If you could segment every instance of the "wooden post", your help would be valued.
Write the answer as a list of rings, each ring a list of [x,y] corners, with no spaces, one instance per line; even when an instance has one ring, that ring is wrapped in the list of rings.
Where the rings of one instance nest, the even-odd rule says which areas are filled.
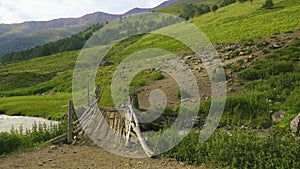
[[[132,126],[133,129],[136,134],[141,145],[145,152],[148,156],[148,157],[152,157],[154,155],[154,151],[153,153],[148,146],[145,140],[142,135],[142,133],[141,133],[138,119],[133,109],[132,105],[129,105],[129,110],[130,110],[133,117],[134,123],[135,121],[135,126]]]
[[[68,107],[68,127],[67,140],[68,144],[72,143],[72,138],[73,126],[72,122],[73,114],[72,116],[73,112],[73,101],[71,100],[69,100]]]
[[[130,119],[124,119],[127,120],[128,120],[128,124],[125,123],[125,125],[129,126],[127,128],[127,134],[126,132],[127,136],[126,134],[125,147],[127,147],[128,146],[131,132],[132,122],[133,118],[133,114],[131,113],[133,113],[129,108],[127,111],[127,115],[129,115],[129,117],[128,118]]]
[[[88,97],[87,95],[88,99],[88,107],[90,107],[90,90],[89,83],[88,81],[87,87]]]

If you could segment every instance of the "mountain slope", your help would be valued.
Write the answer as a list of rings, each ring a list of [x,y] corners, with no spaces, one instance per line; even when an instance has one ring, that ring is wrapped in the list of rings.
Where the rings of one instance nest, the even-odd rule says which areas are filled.
[[[291,0],[287,1],[283,0],[273,0],[275,7],[269,10],[262,9],[262,5],[264,4],[265,0],[255,0],[252,5],[250,2],[240,3],[235,3],[231,5],[221,8],[214,14],[213,12],[191,19],[190,21],[202,30],[210,39],[214,43],[221,43],[230,42],[243,39],[248,39],[256,37],[266,36],[286,32],[292,30],[296,30],[300,29],[300,1],[296,0]]]
[[[206,4],[211,6],[218,3],[222,1],[223,0],[176,0],[178,1],[174,1],[171,5],[167,5],[158,9],[155,9],[155,11],[159,12],[172,14],[178,16],[179,16],[182,11],[184,6],[187,4],[193,4],[195,5]]]
[[[195,18],[191,20],[208,34],[210,39],[212,39],[214,44],[219,42],[228,43],[245,39],[249,39],[244,43],[251,43],[251,39],[255,37],[272,36],[276,33],[281,32],[287,32],[294,31],[300,28],[299,22],[296,22],[299,17],[299,1],[295,0],[287,1],[279,0],[275,0],[275,8],[271,10],[261,10],[263,0],[258,0],[253,3],[252,8],[249,3],[243,4],[237,3],[221,9],[215,14],[212,12]],[[28,95],[43,93],[50,91],[70,93],[72,72],[75,61],[80,51],[72,51],[70,52],[60,53],[48,56],[5,65],[0,65],[0,74],[2,83],[0,92],[3,96]],[[109,74],[111,74],[119,62],[129,54],[145,48],[158,48],[165,49],[178,55],[183,55],[191,54],[188,48],[177,42],[169,38],[165,37],[150,35],[144,35],[130,38],[118,45],[112,50],[110,60],[114,65],[102,67],[100,77],[97,83],[101,83],[104,89],[103,98],[103,105],[112,105],[110,98]],[[228,58],[233,58],[246,51],[230,51],[232,52]],[[14,106],[11,106],[7,109],[1,109],[7,112],[14,112]],[[263,51],[268,52],[274,44],[271,44]],[[281,24],[277,27],[273,26],[279,19]],[[147,84],[147,78],[137,85]],[[247,29],[238,23],[247,23]],[[227,34],[232,28],[236,32],[232,34]],[[8,98],[4,97],[2,107],[5,107],[5,102]],[[239,70],[244,68],[233,65],[234,68]],[[270,22],[263,22],[270,17],[275,21],[267,20]],[[22,82],[18,80],[22,77],[25,78]],[[237,58],[234,63],[240,62]],[[10,90],[6,89],[11,86]],[[253,32],[255,29],[255,35]]]
[[[66,18],[56,19],[48,21],[37,21],[27,22],[15,24],[0,24],[0,57],[12,51],[20,50],[29,48],[38,45],[42,45],[46,43],[56,41],[63,38],[68,37],[81,31],[95,24],[99,23],[103,23],[117,19],[125,16],[148,12],[171,4],[173,0],[165,2],[157,7],[144,9],[138,8],[131,10],[124,14],[117,15],[113,14],[109,14],[101,12],[97,12],[83,16],[79,18]]]
[[[93,34],[95,32],[103,27],[103,24],[97,24],[83,31],[73,35],[70,37],[66,38],[53,42],[48,43],[43,45],[44,46],[36,46],[30,49],[13,52],[12,52],[1,57],[0,58],[0,63],[4,63],[13,62],[24,60],[28,60],[33,58],[45,56],[58,53],[69,51],[82,49],[82,48],[86,42]]]
[[[118,19],[121,15],[116,15],[108,14],[100,12],[96,12],[98,13],[89,14],[79,18],[67,18],[57,19],[49,21],[45,21],[25,22],[26,23],[8,25],[2,24],[0,26],[0,57],[12,51],[24,49],[32,47],[37,45],[41,45],[46,43],[56,41],[63,38],[68,37],[85,29],[97,23],[102,23],[113,20]]]

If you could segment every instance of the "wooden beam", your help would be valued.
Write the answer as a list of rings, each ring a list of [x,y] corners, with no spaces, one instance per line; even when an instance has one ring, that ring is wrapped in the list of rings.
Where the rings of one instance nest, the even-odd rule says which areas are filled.
[[[63,142],[65,142],[67,138],[67,134],[65,134],[67,133],[63,134],[48,141],[52,144],[57,144]]]
[[[73,101],[71,100],[69,100],[68,107],[68,123],[67,140],[68,144],[72,143],[73,139],[72,141],[73,126],[72,121],[73,117],[72,113],[73,115]]]
[[[87,91],[88,97],[87,95],[88,99],[87,97],[88,101],[88,107],[90,107],[90,90],[89,83],[88,81],[87,87]]]
[[[129,105],[129,108],[132,113],[133,119],[135,123],[135,126],[132,126],[134,131],[136,134],[141,145],[145,152],[148,156],[148,157],[152,157],[154,154],[155,153],[151,150],[150,149],[147,144],[141,133],[138,119],[132,107],[132,105]]]

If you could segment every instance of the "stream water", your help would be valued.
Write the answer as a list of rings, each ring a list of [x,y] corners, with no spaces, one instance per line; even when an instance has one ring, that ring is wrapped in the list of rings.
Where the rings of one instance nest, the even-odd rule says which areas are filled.
[[[51,123],[54,124],[58,124],[58,122],[56,121],[47,120],[42,118],[32,117],[18,116],[14,116],[0,115],[0,132],[10,132],[13,126],[14,129],[19,129],[21,125],[23,129],[31,129],[33,124],[35,123],[37,124],[41,123],[41,124],[45,123],[48,127]]]

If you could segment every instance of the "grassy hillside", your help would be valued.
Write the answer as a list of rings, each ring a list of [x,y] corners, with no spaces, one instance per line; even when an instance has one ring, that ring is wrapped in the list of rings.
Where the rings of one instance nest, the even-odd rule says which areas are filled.
[[[300,28],[299,18],[300,14],[299,9],[300,5],[299,1],[295,0],[283,1],[285,0],[274,0],[275,4],[274,9],[268,10],[261,9],[264,0],[255,0],[252,5],[247,2],[243,4],[237,3],[231,5],[220,9],[215,14],[212,12],[190,20],[207,34],[214,44],[223,43],[263,36],[270,36],[277,33],[296,30]],[[3,103],[7,100],[14,102],[13,100],[16,99],[15,105],[18,101],[18,97],[8,97],[11,96],[21,96],[41,94],[47,92],[57,92],[70,93],[71,89],[72,70],[79,52],[79,51],[66,52],[15,63],[9,63],[4,65],[0,65],[0,78],[2,83],[0,85],[0,99]],[[102,100],[101,105],[112,106],[110,95],[109,79],[117,64],[125,57],[133,52],[149,47],[165,49],[178,55],[191,54],[191,51],[184,45],[173,39],[166,37],[150,35],[143,35],[130,38],[115,47],[110,53],[110,61],[116,64],[105,67],[98,71],[107,73],[99,73],[97,83],[101,83],[105,90],[103,94],[107,99]],[[6,113],[12,114],[20,112],[20,108],[13,106],[4,109],[5,104],[1,104],[0,110]],[[33,103],[40,101],[30,98],[31,97],[42,98],[48,96],[28,96]],[[54,114],[61,113],[60,108],[48,110]],[[24,109],[25,115],[30,115],[29,110]],[[61,104],[65,104],[68,99],[64,99]],[[47,117],[49,115],[41,114],[40,116]],[[31,110],[38,113],[38,110]]]
[[[34,59],[26,61],[9,64],[0,66],[0,78],[1,80],[0,95],[4,96],[21,95],[28,95],[40,93],[51,90],[58,85],[62,85],[68,79],[68,83],[71,79],[67,77],[73,75],[68,72],[73,69],[76,59],[78,55],[79,51],[72,51],[70,52],[61,53],[50,56]],[[64,88],[62,91],[70,91],[72,90]]]
[[[0,55],[1,57],[13,51],[22,50],[30,48],[39,45],[43,45],[47,43],[57,41],[57,40],[65,38],[77,33],[85,29],[90,26],[84,25],[79,25],[79,26],[60,28],[54,28],[46,29],[38,31],[39,30],[34,30],[34,25],[32,29],[37,32],[26,34],[28,30],[25,29],[27,28],[11,29],[9,30],[9,34],[13,34],[13,37],[7,36],[9,37],[3,37],[3,35],[7,35],[8,33],[2,34],[0,37],[2,40],[0,43]],[[21,30],[20,34],[17,33]],[[23,29],[25,34],[22,33]]]
[[[155,11],[159,12],[172,14],[178,16],[179,16],[182,11],[185,4],[193,4],[195,5],[206,4],[211,6],[218,3],[221,0],[178,0],[178,1],[171,5],[157,10]]]
[[[37,117],[43,117],[48,119],[59,120],[62,116],[62,115],[66,113],[68,109],[67,104],[69,99],[70,100],[72,95],[68,94],[62,94],[56,93],[55,95],[35,96],[19,96],[3,98],[0,99],[0,114],[4,113],[8,115],[23,115]]]
[[[236,41],[241,40],[245,40],[265,36],[271,36],[275,34],[296,30],[300,30],[300,11],[298,10],[300,7],[300,2],[296,0],[285,1],[283,0],[274,0],[275,5],[273,9],[268,10],[262,9],[262,6],[265,1],[263,0],[256,0],[251,4],[250,2],[240,3],[235,3],[231,5],[221,8],[215,14],[211,12],[192,19],[189,21],[198,26],[200,30],[204,32],[206,36],[210,39],[213,44],[227,43]],[[158,44],[162,43],[161,37],[154,37],[149,35],[144,37],[143,37],[148,44]],[[185,48],[179,44],[174,44],[170,38],[170,41],[165,40],[162,42],[166,45],[170,44],[180,46],[180,50],[189,53],[189,49]]]
[[[4,63],[3,64],[11,62],[15,62],[24,60],[28,60],[34,58],[51,55],[52,54],[60,53],[68,51],[77,50],[82,49],[82,48],[86,42],[92,35],[95,32],[103,27],[103,24],[95,24],[95,25],[83,31],[73,35],[70,37],[63,39],[59,40],[55,42],[48,43],[42,46],[36,46],[32,48],[25,50],[17,51],[9,53],[4,56],[0,57],[0,63]],[[52,36],[47,33],[46,36]],[[41,32],[41,34],[45,34],[43,33]]]
[[[252,5],[248,2],[242,4],[240,3],[236,3],[226,7],[220,8],[215,14],[212,12],[208,14],[192,19],[191,22],[198,26],[210,39],[214,44],[218,43],[222,43],[235,41],[245,39],[250,39],[256,37],[266,36],[289,31],[292,30],[296,30],[300,29],[300,10],[299,12],[300,5],[300,1],[296,0],[275,0],[273,1],[275,5],[273,9],[267,10],[261,8],[265,0],[255,0]]]
[[[265,0],[254,0],[253,5],[249,2],[243,3],[236,3],[220,9],[215,13],[211,12],[189,20],[199,27],[211,40],[220,54],[226,70],[226,75],[228,82],[228,92],[225,110],[218,129],[206,143],[199,143],[199,130],[195,129],[177,146],[169,151],[165,155],[190,164],[203,165],[214,168],[299,168],[299,141],[300,131],[291,132],[289,123],[300,111],[300,102],[299,98],[300,86],[300,29],[300,2],[296,0],[274,0],[275,5],[273,9],[266,10],[261,8]],[[36,116],[52,119],[59,119],[67,110],[67,101],[72,98],[71,92],[73,68],[80,51],[75,50],[13,63],[0,64],[0,114]],[[186,46],[178,41],[169,37],[150,34],[142,34],[125,39],[113,47],[105,57],[113,64],[99,68],[96,81],[104,90],[100,103],[101,107],[113,106],[111,95],[111,78],[119,63],[126,57],[134,52],[147,48],[155,48],[164,49],[183,57],[188,64],[192,65],[195,60],[188,61],[186,55],[192,54],[191,50]],[[142,71],[130,82],[138,91],[142,91],[152,83],[165,78],[163,74],[156,72]],[[200,104],[199,116],[201,120],[195,126],[202,127],[203,123],[202,119],[206,118],[210,108],[210,100],[208,96]],[[166,140],[148,140],[150,144],[154,144],[158,149],[172,138]],[[279,122],[272,120],[272,115],[280,111],[286,112]],[[176,116],[179,106],[174,109],[169,107],[165,110],[165,114]],[[118,27],[126,25],[126,18],[110,32],[115,35]],[[164,127],[172,123],[164,121],[158,118],[157,126],[165,122]],[[205,80],[205,73],[199,74],[198,81]],[[174,10],[178,4],[165,9]],[[197,67],[202,65],[197,62]],[[172,94],[178,94],[176,90]],[[163,84],[159,81],[159,86]]]

